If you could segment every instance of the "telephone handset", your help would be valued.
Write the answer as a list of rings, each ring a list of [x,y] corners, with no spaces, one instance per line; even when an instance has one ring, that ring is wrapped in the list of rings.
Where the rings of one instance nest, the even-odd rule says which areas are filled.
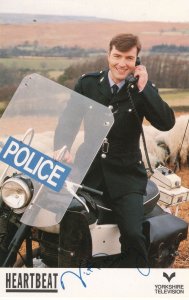
[[[131,74],[127,76],[125,80],[126,80],[126,82],[128,85],[135,84],[138,82],[139,77],[138,76],[134,77],[133,74]],[[136,60],[135,66],[137,66],[141,64],[140,59],[138,56]]]

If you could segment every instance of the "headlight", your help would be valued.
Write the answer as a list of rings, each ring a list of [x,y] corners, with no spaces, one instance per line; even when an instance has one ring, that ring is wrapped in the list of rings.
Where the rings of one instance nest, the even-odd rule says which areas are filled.
[[[11,177],[2,184],[1,190],[1,194],[2,198],[6,205],[14,209],[19,209],[25,207],[29,202],[31,198],[32,194],[31,190],[28,185],[24,180],[19,177]]]

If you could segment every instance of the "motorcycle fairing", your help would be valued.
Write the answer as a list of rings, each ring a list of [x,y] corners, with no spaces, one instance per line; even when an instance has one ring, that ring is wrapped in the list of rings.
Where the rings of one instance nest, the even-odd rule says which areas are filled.
[[[24,78],[19,86],[0,120],[0,141],[4,144],[10,136],[29,144],[37,150],[53,158],[54,151],[66,146],[73,158],[73,162],[68,164],[64,160],[63,163],[70,167],[71,171],[67,180],[70,190],[66,189],[66,183],[60,192],[56,192],[48,188],[31,178],[34,188],[34,194],[32,199],[21,219],[23,223],[31,226],[42,227],[51,226],[60,223],[61,220],[72,200],[74,194],[78,188],[109,131],[113,123],[113,116],[109,108],[77,93],[38,74],[32,74]],[[83,118],[87,118],[88,122],[90,128],[86,128],[83,123]],[[10,167],[6,175],[11,176],[13,172],[18,172]],[[90,143],[85,143],[85,137],[86,131],[90,139]],[[0,170],[2,171],[7,166],[0,161]],[[25,134],[29,129],[32,129],[26,137]],[[61,129],[59,124],[62,124]]]

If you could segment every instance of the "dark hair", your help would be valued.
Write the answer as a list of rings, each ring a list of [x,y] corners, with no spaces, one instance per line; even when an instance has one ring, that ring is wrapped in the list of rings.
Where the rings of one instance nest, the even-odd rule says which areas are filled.
[[[114,36],[111,40],[109,44],[109,51],[111,51],[114,45],[118,51],[124,52],[127,51],[136,46],[137,48],[137,55],[140,52],[141,48],[141,44],[139,39],[138,36],[136,36],[132,34],[121,34]]]

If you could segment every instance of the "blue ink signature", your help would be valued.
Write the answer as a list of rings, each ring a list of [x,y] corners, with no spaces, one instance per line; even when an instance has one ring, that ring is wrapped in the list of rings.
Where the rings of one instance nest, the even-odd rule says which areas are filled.
[[[66,274],[71,274],[75,276],[77,277],[75,278],[78,278],[83,286],[84,287],[85,287],[86,289],[87,285],[83,278],[83,275],[87,275],[87,276],[92,274],[93,272],[93,268],[89,267],[88,267],[86,272],[82,271],[82,269],[80,268],[78,269],[78,273],[71,271],[67,271],[63,273],[62,274],[60,280],[62,288],[65,290],[64,278]],[[100,268],[96,268],[99,269],[100,271]]]
[[[95,269],[101,270],[101,268],[93,268],[92,265],[90,265],[86,268],[83,268],[79,267],[77,272],[70,271],[66,271],[62,273],[60,280],[61,285],[64,290],[65,290],[65,285],[64,281],[65,275],[69,274],[73,275],[78,279],[79,279],[84,288],[88,287],[87,286],[85,279],[84,281],[84,276],[89,276],[94,272],[92,271],[97,270]],[[149,267],[145,268],[146,267],[142,268],[137,267],[137,269],[141,275],[145,276],[149,276],[150,272],[150,268]],[[103,255],[104,256],[108,256],[108,254],[103,253],[99,253],[95,255],[93,255],[93,257],[97,256],[96,257]],[[86,269],[86,271],[82,270],[85,269]],[[146,260],[145,262],[147,263]]]
[[[71,274],[75,276],[77,277],[75,278],[78,278],[83,286],[84,287],[86,288],[87,287],[86,283],[83,278],[83,274],[84,275],[88,276],[92,274],[94,269],[92,266],[93,265],[89,265],[86,269],[86,271],[82,271],[82,269],[85,269],[80,267],[79,268],[77,273],[72,271],[67,271],[63,273],[62,274],[60,280],[61,285],[63,289],[65,289],[64,278],[65,275],[67,274]],[[108,256],[108,254],[104,253],[99,253],[94,255],[93,256],[93,257],[104,256]],[[94,268],[100,270],[102,269],[100,268]]]
[[[141,275],[146,276],[146,277],[149,276],[150,272],[150,268],[148,266],[147,268],[148,264],[148,263],[145,257],[144,257],[140,254],[138,254],[136,261],[136,265],[138,264],[138,260],[142,258],[145,264],[147,266],[142,268],[137,267],[137,269]],[[147,273],[143,273],[143,269],[144,271]]]
[[[141,275],[146,276],[146,277],[149,276],[150,272],[150,268],[137,268],[137,269]],[[147,271],[145,272],[147,273],[143,273],[142,269],[143,270]]]

